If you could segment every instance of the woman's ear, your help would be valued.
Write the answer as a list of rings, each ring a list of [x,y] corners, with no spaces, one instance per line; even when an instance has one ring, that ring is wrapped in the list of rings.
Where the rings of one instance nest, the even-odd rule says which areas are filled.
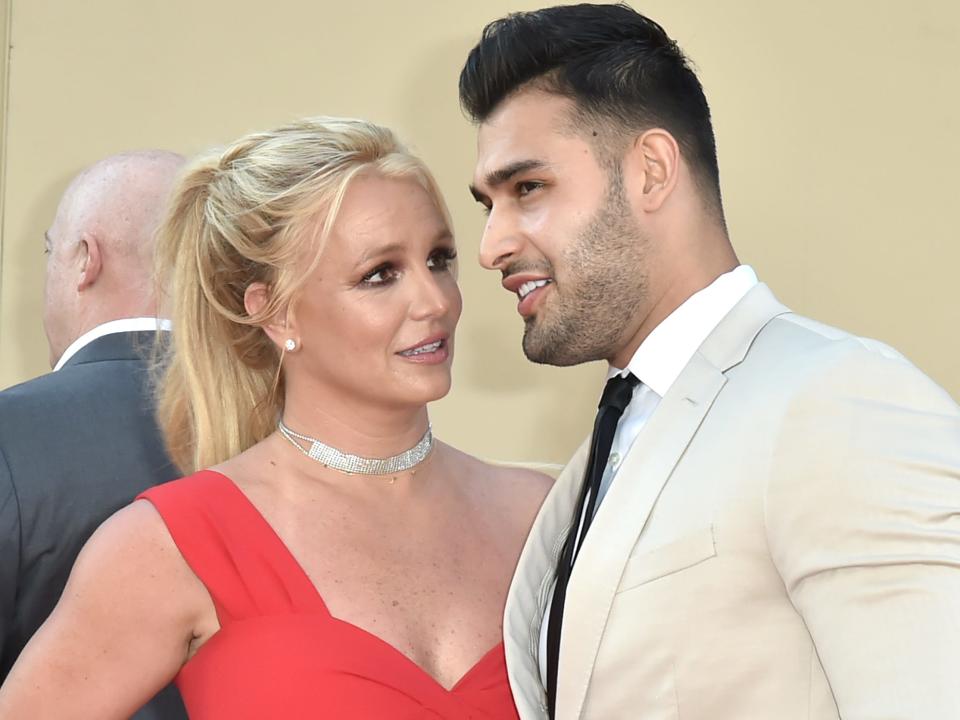
[[[259,324],[271,340],[283,351],[290,352],[299,348],[300,344],[300,338],[286,308],[284,308],[271,317]],[[266,284],[261,282],[253,282],[246,288],[244,295],[244,306],[248,315],[252,317],[260,314],[269,302],[269,290]]]

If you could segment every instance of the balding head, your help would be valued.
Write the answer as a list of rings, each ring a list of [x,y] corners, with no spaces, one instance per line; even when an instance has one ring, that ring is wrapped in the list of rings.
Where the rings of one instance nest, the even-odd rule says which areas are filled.
[[[103,159],[80,173],[69,185],[59,204],[54,221],[46,236],[48,258],[44,299],[44,322],[52,366],[71,343],[86,332],[105,322],[122,318],[154,315],[156,311],[151,270],[154,233],[162,218],[174,180],[185,160],[182,156],[166,151],[151,150],[119,154]]]

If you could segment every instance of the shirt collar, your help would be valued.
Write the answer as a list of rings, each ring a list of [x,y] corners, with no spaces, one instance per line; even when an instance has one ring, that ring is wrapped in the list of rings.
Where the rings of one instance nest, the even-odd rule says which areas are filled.
[[[169,331],[172,327],[169,319],[160,319],[153,317],[137,317],[120,319],[107,322],[100,325],[83,334],[68,346],[55,365],[54,372],[60,369],[81,349],[95,340],[110,334],[125,332],[154,331],[161,330]]]
[[[727,314],[759,281],[751,266],[742,265],[720,276],[709,285],[691,296],[658,325],[641,344],[628,364],[627,369],[643,383],[661,397],[665,395],[699,347]],[[624,370],[610,366],[608,379]]]

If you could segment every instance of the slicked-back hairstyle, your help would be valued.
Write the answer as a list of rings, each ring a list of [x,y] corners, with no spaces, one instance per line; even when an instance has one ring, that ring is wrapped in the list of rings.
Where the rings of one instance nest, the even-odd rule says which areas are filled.
[[[470,52],[459,79],[460,105],[475,123],[483,123],[509,95],[528,85],[571,99],[577,108],[578,121],[599,123],[614,133],[633,133],[659,126],[673,135],[694,172],[705,200],[722,216],[716,148],[709,107],[701,85],[682,51],[659,24],[623,4],[606,5],[580,4],[512,14],[486,25],[479,42]]]

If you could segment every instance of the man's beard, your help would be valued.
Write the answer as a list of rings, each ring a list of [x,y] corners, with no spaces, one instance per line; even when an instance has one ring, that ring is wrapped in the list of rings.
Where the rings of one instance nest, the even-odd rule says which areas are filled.
[[[539,317],[533,316],[527,320],[523,340],[523,349],[527,358],[534,362],[559,366],[567,366],[613,357],[620,349],[637,308],[646,295],[646,274],[644,269],[645,239],[633,216],[624,192],[619,171],[612,173],[604,204],[580,232],[563,257],[564,276],[561,283],[554,273],[553,296],[550,303],[545,303]]]

